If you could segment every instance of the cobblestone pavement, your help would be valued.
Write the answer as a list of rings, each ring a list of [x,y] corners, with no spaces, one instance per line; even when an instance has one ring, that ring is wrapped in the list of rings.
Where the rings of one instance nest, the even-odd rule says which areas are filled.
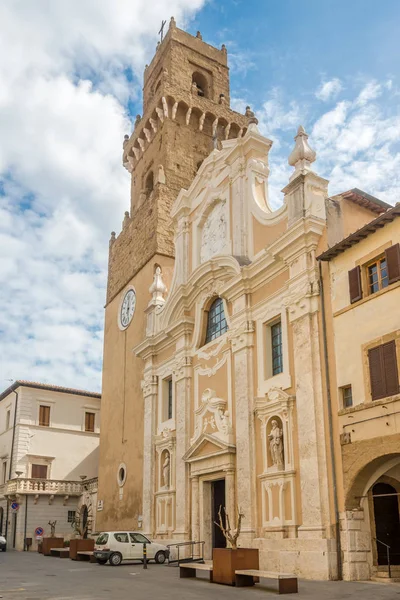
[[[180,580],[178,568],[150,563],[147,572],[139,563],[125,564],[119,567],[103,566],[44,556],[34,553],[0,552],[0,598],[6,600],[98,600],[102,599],[135,600],[189,600],[208,599],[253,600],[278,597],[271,581],[271,588],[256,586],[252,588],[233,588],[212,584],[205,578]],[[299,594],[289,598],[321,600],[335,600],[352,598],[363,600],[377,600],[400,599],[400,584],[387,584],[348,582],[313,582],[301,580],[299,584]]]

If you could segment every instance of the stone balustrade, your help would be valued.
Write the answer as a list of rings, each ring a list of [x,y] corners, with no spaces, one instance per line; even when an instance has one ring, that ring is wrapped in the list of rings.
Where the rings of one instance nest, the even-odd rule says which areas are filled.
[[[85,491],[94,492],[97,487],[97,478],[89,480],[79,481],[40,479],[19,478],[10,480],[0,488],[0,494],[0,495],[11,496],[22,494],[45,494],[54,495],[77,496],[81,495]]]

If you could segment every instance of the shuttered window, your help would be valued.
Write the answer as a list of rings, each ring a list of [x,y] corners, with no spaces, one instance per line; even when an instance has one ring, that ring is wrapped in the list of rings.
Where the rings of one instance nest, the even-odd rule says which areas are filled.
[[[50,406],[40,405],[39,414],[39,425],[42,426],[47,426],[47,428],[50,424]]]
[[[32,464],[32,472],[31,477],[33,478],[42,479],[46,479],[47,477],[47,465],[42,465]]]
[[[371,389],[372,399],[375,400],[399,393],[399,384],[397,364],[396,344],[394,340],[371,349],[368,352],[370,375]]]
[[[400,280],[400,244],[398,243],[385,250],[385,255],[387,264],[389,284],[393,283]]]
[[[349,283],[350,301],[352,303],[356,302],[362,298],[361,272],[360,265],[348,271]]]
[[[85,431],[88,432],[94,432],[95,430],[95,413],[89,412],[85,412]]]

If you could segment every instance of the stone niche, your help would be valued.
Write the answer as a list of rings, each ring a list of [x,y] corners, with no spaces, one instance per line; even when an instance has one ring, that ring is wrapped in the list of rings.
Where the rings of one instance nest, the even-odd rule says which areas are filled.
[[[264,531],[279,537],[286,537],[296,524],[296,509],[295,476],[293,453],[293,413],[294,397],[287,394],[280,389],[273,388],[264,399],[258,399],[256,403],[256,414],[261,423],[262,472],[258,475],[261,497],[261,524]]]
[[[161,536],[170,535],[175,527],[175,437],[174,432],[166,431],[161,435],[156,437],[155,484],[155,522],[156,534]]]

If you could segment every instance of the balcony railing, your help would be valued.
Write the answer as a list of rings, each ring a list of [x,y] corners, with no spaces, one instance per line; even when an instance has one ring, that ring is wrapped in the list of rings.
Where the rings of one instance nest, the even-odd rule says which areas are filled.
[[[85,491],[91,492],[95,491],[97,484],[97,479],[93,479],[81,482],[75,481],[19,478],[10,480],[0,490],[0,494],[10,496],[20,494],[39,494],[62,495],[72,495],[79,496]]]

